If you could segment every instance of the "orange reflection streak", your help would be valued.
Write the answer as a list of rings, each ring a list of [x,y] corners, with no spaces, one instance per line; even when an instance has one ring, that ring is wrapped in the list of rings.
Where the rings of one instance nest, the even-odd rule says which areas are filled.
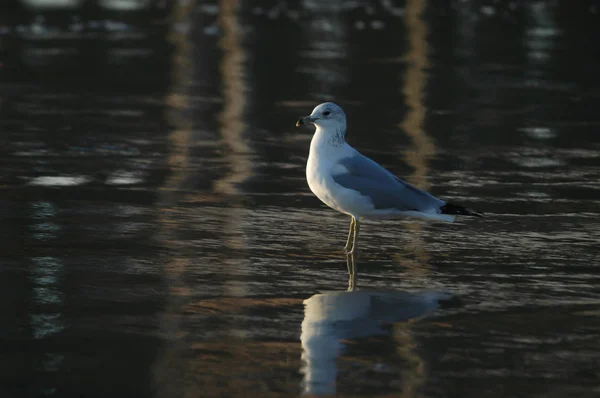
[[[171,31],[168,38],[175,48],[172,60],[173,64],[171,79],[171,93],[166,96],[167,113],[166,117],[175,128],[168,136],[169,148],[166,161],[170,171],[169,175],[160,191],[159,207],[157,221],[161,228],[161,242],[174,252],[163,264],[164,277],[167,293],[164,311],[160,317],[160,333],[165,339],[164,347],[153,366],[153,379],[156,396],[186,396],[190,387],[174,381],[184,379],[186,364],[183,354],[189,347],[183,338],[186,333],[182,325],[182,309],[190,292],[183,279],[190,265],[189,256],[185,254],[177,243],[179,227],[170,214],[184,193],[181,188],[189,173],[189,156],[188,149],[192,140],[192,123],[183,116],[189,105],[190,78],[192,70],[190,60],[191,47],[187,32],[177,28],[177,24],[190,24],[190,14],[193,4],[184,5],[183,2],[177,2],[173,7],[171,18]]]
[[[219,117],[221,127],[220,132],[226,146],[227,153],[226,157],[230,164],[231,170],[229,174],[215,184],[215,189],[219,192],[232,195],[239,193],[237,185],[247,179],[252,174],[252,164],[248,157],[253,151],[244,140],[243,134],[246,128],[243,118],[243,114],[246,104],[244,72],[244,64],[246,59],[243,49],[240,44],[240,27],[237,19],[236,10],[237,0],[221,0],[220,5],[219,24],[223,32],[223,36],[219,44],[223,52],[221,67],[223,85],[224,107]]]
[[[402,91],[409,109],[404,120],[400,126],[412,140],[414,149],[408,150],[404,152],[405,161],[414,168],[414,172],[408,177],[408,181],[423,189],[427,190],[429,185],[426,179],[428,168],[427,164],[429,160],[435,153],[435,148],[433,142],[423,129],[423,125],[427,111],[424,99],[427,75],[425,71],[429,65],[427,35],[428,31],[425,21],[420,17],[426,5],[425,0],[408,0],[406,7],[405,20],[409,42],[409,47],[404,59],[407,64]],[[412,269],[423,270],[430,257],[425,248],[424,242],[419,239],[413,245],[404,247],[404,254],[410,252],[412,258],[402,258],[402,262],[408,264]],[[412,223],[407,226],[410,230],[418,231],[423,226],[419,223]]]
[[[237,12],[237,0],[220,0],[219,24],[224,32],[220,43],[223,53],[221,68],[223,86],[224,106],[219,118],[221,126],[220,131],[227,149],[226,158],[230,165],[230,173],[215,184],[215,190],[230,195],[237,195],[240,191],[239,184],[247,179],[253,173],[253,165],[251,161],[253,150],[245,141],[243,136],[246,126],[243,120],[246,103],[246,84],[244,76],[244,66],[246,58],[241,43],[241,35]],[[247,246],[247,235],[244,231],[249,223],[247,213],[240,202],[234,202],[224,214],[223,230],[225,239],[224,244],[230,249],[229,253],[239,252]],[[245,259],[233,258],[228,254],[223,263],[231,277],[226,289],[226,294],[236,296],[245,296],[247,292],[245,284],[236,278],[241,268],[245,266]],[[233,324],[230,332],[243,334],[242,329],[236,329]]]
[[[423,123],[426,116],[427,108],[423,101],[427,75],[425,69],[430,65],[427,57],[428,45],[426,40],[427,36],[427,27],[421,16],[425,6],[425,0],[409,0],[407,3],[405,21],[407,26],[409,42],[409,50],[405,57],[408,66],[405,75],[403,91],[409,110],[405,119],[399,126],[412,138],[415,149],[404,152],[407,161],[415,170],[408,180],[422,189],[428,189],[429,185],[426,179],[428,169],[427,162],[435,153],[435,148],[433,142],[423,129]]]
[[[163,187],[162,201],[167,210],[179,199],[181,184],[185,181],[188,174],[190,160],[188,150],[192,140],[191,127],[191,122],[182,116],[189,105],[189,87],[191,71],[190,56],[191,47],[186,32],[179,31],[174,28],[170,33],[169,40],[175,45],[175,51],[173,57],[173,67],[171,91],[166,100],[169,107],[167,117],[172,125],[177,126],[169,135],[170,151],[167,156],[167,163],[171,172]],[[184,7],[180,2],[173,9],[173,23],[190,23],[187,20],[190,7]],[[161,223],[164,227],[165,239],[169,240],[170,234],[173,241],[177,241],[175,225],[169,220],[163,217],[164,212],[160,212]],[[166,273],[171,277],[185,273],[186,266],[175,260],[172,264],[166,264]],[[175,287],[177,295],[181,295],[183,286]]]
[[[403,322],[394,324],[393,337],[396,344],[396,351],[399,357],[403,359],[405,366],[401,372],[400,379],[403,380],[402,397],[419,397],[424,395],[419,391],[426,380],[426,364],[424,360],[418,353],[418,344],[415,338],[412,322]]]
[[[428,170],[427,162],[435,153],[434,144],[423,128],[427,110],[424,100],[424,95],[427,76],[425,70],[429,65],[427,56],[428,48],[426,23],[421,17],[422,13],[426,6],[426,0],[407,0],[405,19],[409,41],[409,49],[404,58],[407,64],[404,80],[403,92],[409,111],[400,126],[410,137],[414,146],[414,150],[404,151],[406,162],[414,168],[414,172],[408,177],[408,181],[423,189],[429,188],[426,178]],[[402,323],[394,325],[394,339],[398,355],[405,361],[407,365],[401,376],[403,383],[403,396],[410,397],[421,396],[420,387],[426,379],[425,364],[417,350],[411,323]],[[414,234],[414,245],[404,247],[401,257],[410,253],[412,258],[402,258],[401,263],[408,266],[412,273],[423,274],[428,274],[428,262],[430,257],[426,250],[421,234]],[[423,227],[419,222],[406,225],[409,230],[417,232]]]

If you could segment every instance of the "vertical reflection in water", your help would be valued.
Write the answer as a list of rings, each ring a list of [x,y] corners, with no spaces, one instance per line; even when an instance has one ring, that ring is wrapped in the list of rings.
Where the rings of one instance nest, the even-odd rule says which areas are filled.
[[[33,286],[33,308],[29,314],[29,319],[33,337],[36,340],[51,338],[65,329],[65,321],[63,312],[64,304],[64,295],[62,291],[62,286],[64,270],[64,265],[62,261],[53,257],[36,257],[31,259],[32,269],[31,281]],[[53,376],[60,368],[64,359],[64,354],[52,350],[43,352],[40,359],[41,371],[50,375],[47,380],[52,380]],[[54,394],[56,388],[51,383],[42,387],[41,391],[42,395]]]
[[[404,58],[407,65],[404,77],[404,85],[402,91],[408,107],[408,111],[404,120],[399,126],[409,135],[413,143],[413,148],[405,152],[406,161],[414,168],[413,174],[408,177],[408,181],[425,190],[429,188],[426,177],[428,170],[427,164],[430,158],[435,152],[434,144],[423,128],[427,110],[424,101],[427,74],[425,70],[429,65],[428,56],[427,31],[426,22],[420,17],[426,6],[425,0],[408,0],[406,6],[405,20],[409,42],[408,51]],[[409,248],[414,258],[414,262],[406,258],[401,261],[411,265],[411,269],[424,271],[429,256],[425,249],[424,242],[418,241],[414,246]],[[410,223],[407,227],[412,230],[418,230],[422,227],[420,223]]]
[[[31,285],[31,304],[28,311],[28,316],[31,333],[34,340],[42,340],[51,338],[65,329],[63,281],[64,283],[64,263],[58,258],[47,256],[31,257],[31,272],[29,277]],[[31,222],[30,229],[32,238],[36,240],[54,240],[58,238],[61,228],[59,224],[55,222],[59,211],[53,203],[46,201],[39,201],[31,204],[31,212],[30,216]],[[64,357],[62,353],[54,351],[43,352],[39,362],[42,372],[50,374],[47,380],[52,380],[52,374],[58,371],[62,364]],[[56,389],[51,383],[42,387],[41,394],[46,395],[54,394]]]
[[[31,258],[31,269],[30,280],[32,288],[31,306],[29,312],[29,321],[33,339],[40,340],[50,338],[65,329],[63,284],[64,278],[64,262],[54,257],[44,256]],[[56,239],[61,227],[53,221],[57,214],[57,209],[51,202],[41,202],[33,203],[31,217],[33,221],[31,226],[33,239]],[[42,371],[51,374],[57,372],[62,364],[64,356],[60,352],[50,351],[44,352],[40,362]],[[44,387],[41,393],[45,395],[54,393],[56,388],[49,385]]]
[[[396,349],[399,357],[405,361],[400,379],[403,380],[403,397],[414,397],[421,396],[420,389],[426,380],[425,367],[425,362],[419,354],[417,350],[417,342],[415,341],[412,323],[395,323],[394,328],[393,337],[396,345]]]
[[[32,301],[36,309],[43,310],[49,308],[53,309],[49,312],[31,313],[30,316],[34,339],[40,339],[56,333],[64,329],[64,322],[62,313],[56,309],[64,304],[64,295],[61,287],[63,279],[64,269],[64,265],[61,260],[51,257],[35,257],[31,259],[32,264],[31,281],[33,286],[32,291]]]
[[[178,191],[186,177],[189,169],[189,148],[192,142],[192,123],[186,115],[189,110],[189,96],[191,81],[191,46],[188,39],[191,23],[189,16],[192,7],[189,0],[181,0],[173,7],[172,16],[172,24],[168,39],[174,46],[171,77],[170,91],[166,100],[168,108],[167,119],[174,128],[169,134],[170,151],[167,156],[167,162],[171,173],[164,186],[164,195],[169,195],[169,190],[174,195],[178,195]]]
[[[562,34],[556,22],[556,7],[546,2],[528,2],[526,6],[527,14],[526,31],[524,37],[524,46],[526,53],[526,58],[525,75],[526,83],[529,87],[542,88],[548,73],[548,67],[554,63],[553,60],[554,50],[556,46],[556,38]],[[526,121],[527,125],[525,131],[528,136],[532,138],[541,140],[553,138],[557,135],[556,130],[549,126],[540,126],[538,120],[548,119],[542,108],[533,104],[534,108],[532,120]]]
[[[407,0],[405,20],[409,42],[408,51],[404,58],[407,65],[404,78],[403,94],[409,109],[401,126],[411,139],[415,148],[405,153],[406,160],[415,170],[407,179],[420,188],[426,190],[430,187],[426,179],[428,171],[428,162],[435,152],[434,144],[423,128],[427,110],[424,100],[426,85],[426,69],[429,65],[427,36],[428,30],[425,22],[421,17],[426,5],[426,0]],[[394,325],[394,339],[398,355],[406,361],[406,365],[403,369],[401,377],[403,381],[403,396],[414,397],[418,395],[420,387],[425,380],[424,363],[422,359],[415,350],[414,337],[411,324],[403,324]],[[428,270],[427,265],[429,256],[425,248],[425,242],[419,238],[411,249],[414,260],[411,267],[411,271],[426,274]],[[410,223],[407,228],[416,231],[421,229],[422,223]],[[403,264],[411,264],[407,259],[402,259]],[[421,234],[413,234],[414,239]]]
[[[190,293],[183,276],[189,267],[189,257],[182,253],[179,245],[169,243],[179,241],[178,225],[170,214],[180,199],[182,185],[187,178],[189,167],[189,149],[192,139],[191,134],[192,126],[186,115],[188,110],[191,75],[190,55],[191,47],[188,36],[191,24],[191,12],[193,3],[188,0],[180,0],[173,6],[169,41],[175,46],[172,60],[171,91],[166,98],[168,107],[167,118],[174,129],[168,136],[170,150],[167,156],[167,162],[170,174],[161,190],[160,207],[157,220],[161,227],[163,243],[171,249],[173,254],[164,264],[165,283],[167,287],[167,296],[164,312],[160,319],[161,334],[166,340],[164,347],[153,367],[156,396],[186,396],[187,384],[177,382],[185,376],[184,370],[186,366],[183,353],[187,350],[188,343],[183,339],[184,335],[181,316],[182,308]]]
[[[555,38],[561,33],[556,23],[553,13],[555,9],[545,2],[529,2],[526,7],[528,15],[526,31],[524,36],[527,64],[526,76],[528,77],[528,83],[535,86],[539,85],[539,79],[545,74],[545,70],[550,63],[553,50],[555,46]]]
[[[247,179],[252,173],[252,164],[249,156],[253,150],[246,143],[243,135],[246,127],[243,121],[243,115],[246,102],[246,83],[244,77],[244,71],[245,55],[240,42],[241,37],[239,24],[237,18],[237,1],[231,0],[221,0],[219,23],[223,32],[223,36],[219,43],[223,53],[220,69],[222,74],[223,85],[224,107],[219,117],[221,127],[220,132],[227,147],[227,152],[226,156],[231,168],[230,172],[227,176],[216,183],[216,189],[221,192],[233,195],[239,193],[239,184]]]
[[[250,156],[253,151],[245,141],[244,133],[246,128],[243,118],[246,104],[246,82],[244,78],[244,64],[246,58],[241,43],[241,35],[237,12],[238,1],[232,0],[220,0],[220,8],[219,23],[223,32],[223,36],[220,42],[220,46],[223,52],[221,64],[221,69],[223,85],[224,107],[220,116],[221,133],[228,151],[226,156],[231,168],[229,175],[216,183],[215,188],[219,191],[229,195],[235,195],[239,193],[239,184],[246,180],[253,173],[253,167]],[[231,258],[231,253],[238,252],[245,247],[245,235],[242,228],[248,220],[244,220],[244,210],[238,201],[233,201],[231,206],[225,214],[224,229],[228,251],[224,264],[232,278],[228,284],[228,294],[236,296],[244,296],[247,290],[243,282],[235,279],[244,263],[238,258]]]
[[[31,259],[32,265],[31,279],[32,285],[32,299],[33,307],[28,317],[34,340],[50,338],[65,329],[64,315],[62,311],[64,307],[64,295],[62,291],[62,286],[64,271],[64,265],[62,261],[53,257],[35,257]],[[64,357],[61,353],[52,351],[43,352],[43,356],[40,360],[42,371],[51,374],[58,371],[63,361]],[[46,386],[43,390],[44,394],[53,393],[56,387]]]
[[[46,240],[55,239],[58,237],[58,233],[61,229],[59,225],[53,221],[57,213],[56,207],[53,203],[44,201],[33,202],[31,206],[32,212],[32,218],[35,222],[30,225],[30,230],[34,239],[39,240]]]
[[[316,83],[316,87],[310,91],[315,97],[325,101],[334,100],[340,93],[340,89],[348,84],[348,62],[341,62],[348,58],[349,52],[346,30],[342,16],[342,9],[344,2],[340,0],[320,1],[304,0],[302,4],[304,9],[311,13],[308,24],[303,28],[309,48],[304,54],[310,60],[301,66],[301,72],[306,73]]]
[[[455,35],[452,39],[454,51],[454,59],[452,69],[454,73],[452,81],[456,86],[447,106],[457,115],[457,122],[454,126],[450,125],[450,140],[458,147],[468,145],[471,138],[471,129],[472,99],[473,86],[477,81],[477,74],[480,61],[476,44],[477,33],[479,29],[479,15],[476,9],[477,5],[471,0],[462,0],[460,6],[456,7],[456,22],[452,29]],[[464,162],[476,162],[475,157],[470,157]]]

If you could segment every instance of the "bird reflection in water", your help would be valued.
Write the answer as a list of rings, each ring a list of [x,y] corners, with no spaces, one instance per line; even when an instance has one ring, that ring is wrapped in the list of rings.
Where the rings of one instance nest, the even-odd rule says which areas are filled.
[[[356,286],[356,270],[355,253],[349,253],[347,254],[346,255],[346,259],[349,277],[348,286],[348,291],[354,291],[354,290]]]
[[[335,291],[316,294],[304,301],[304,319],[302,323],[301,342],[303,351],[302,355],[303,393],[321,395],[336,394],[337,358],[344,353],[347,345],[342,341],[391,334],[385,326],[394,323],[425,316],[438,308],[441,303],[453,299],[449,293],[432,291],[411,293],[398,291]]]

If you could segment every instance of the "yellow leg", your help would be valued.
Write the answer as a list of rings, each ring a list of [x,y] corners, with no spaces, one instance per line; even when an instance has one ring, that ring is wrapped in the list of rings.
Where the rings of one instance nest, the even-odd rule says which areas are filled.
[[[350,278],[353,278],[353,262],[351,258],[353,256],[349,254],[346,256],[348,273]]]
[[[347,254],[349,251],[351,247],[351,241],[353,237],[354,228],[355,224],[355,218],[351,216],[351,220],[349,232],[346,244],[344,248],[345,253]]]
[[[360,223],[356,218],[352,217],[350,227],[349,233],[345,248],[344,247],[347,258],[347,265],[349,277],[348,287],[348,291],[353,291],[356,286],[356,270],[355,253],[357,236],[360,229]]]
[[[354,236],[351,250],[347,253],[350,254],[354,254],[355,252],[357,242],[357,238],[359,233],[360,227],[360,223],[358,220],[354,219]]]

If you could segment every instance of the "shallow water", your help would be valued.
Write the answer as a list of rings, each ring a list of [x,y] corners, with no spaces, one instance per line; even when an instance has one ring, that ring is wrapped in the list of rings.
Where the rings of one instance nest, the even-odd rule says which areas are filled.
[[[0,244],[1,396],[48,396],[263,397],[334,393],[343,396],[500,397],[599,396],[600,234],[600,78],[597,72],[600,15],[593,3],[544,1],[508,3],[457,1],[440,8],[417,1],[301,2],[248,2],[236,9],[230,2],[206,3],[188,9],[183,1],[171,9],[123,13],[108,11],[20,11],[0,21]],[[312,131],[294,128],[295,120],[326,99],[342,104],[349,117],[348,142],[397,174],[443,198],[485,212],[484,220],[462,219],[453,224],[406,221],[364,222],[359,242],[357,292],[348,293],[344,246],[349,220],[321,204],[308,190],[303,174]]]

